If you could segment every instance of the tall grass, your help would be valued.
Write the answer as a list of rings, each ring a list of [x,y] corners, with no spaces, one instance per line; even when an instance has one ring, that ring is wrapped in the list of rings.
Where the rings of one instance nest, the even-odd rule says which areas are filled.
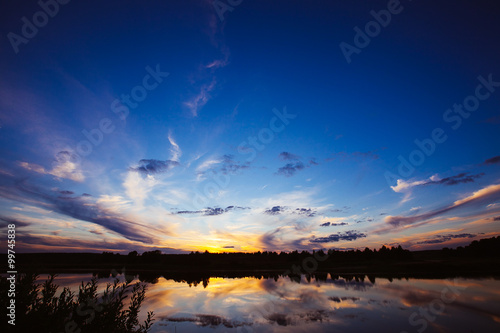
[[[132,284],[128,281],[121,284],[117,278],[113,283],[108,283],[103,293],[97,294],[98,285],[97,278],[93,277],[91,281],[80,285],[77,296],[69,288],[65,288],[58,294],[59,286],[54,283],[55,275],[50,276],[44,283],[37,283],[38,275],[32,274],[18,275],[16,283],[16,314],[15,327],[7,323],[8,317],[4,316],[1,322],[0,327],[10,327],[13,332],[94,333],[104,332],[109,333],[146,333],[150,330],[154,320],[154,312],[147,312],[147,318],[143,324],[139,324],[138,317],[141,305],[145,297],[146,285],[140,283]],[[0,304],[4,310],[8,305],[7,291],[10,283],[3,276],[0,281]]]

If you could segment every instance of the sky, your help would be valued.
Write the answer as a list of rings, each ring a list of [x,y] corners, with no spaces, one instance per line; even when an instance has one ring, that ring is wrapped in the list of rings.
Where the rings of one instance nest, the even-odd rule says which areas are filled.
[[[463,246],[471,241],[500,235],[500,82],[499,5],[491,1],[417,1],[258,1],[240,0],[110,1],[4,1],[0,6],[0,227],[6,233],[8,224],[16,224],[16,249],[20,252],[119,252],[160,250],[165,253],[183,253],[193,251],[236,252],[374,248],[399,244],[408,249],[419,250]]]

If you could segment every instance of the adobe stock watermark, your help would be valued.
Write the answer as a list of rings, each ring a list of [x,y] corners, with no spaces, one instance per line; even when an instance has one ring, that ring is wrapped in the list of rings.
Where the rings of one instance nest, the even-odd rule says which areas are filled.
[[[411,326],[415,328],[417,333],[423,333],[427,329],[429,322],[434,322],[437,318],[440,315],[446,310],[446,306],[456,301],[457,297],[461,295],[461,292],[467,288],[456,284],[456,280],[453,280],[453,284],[446,282],[446,287],[441,290],[440,297],[434,299],[425,307],[421,307],[410,315],[408,321]],[[401,331],[401,333],[410,333],[407,331]]]
[[[417,167],[422,165],[426,159],[435,153],[438,145],[444,143],[449,137],[441,127],[437,127],[432,130],[429,137],[422,140],[415,139],[414,142],[417,148],[410,152],[407,158],[400,155],[398,157],[399,164],[397,168],[397,175],[387,170],[384,175],[389,186],[396,185],[398,179],[411,177]],[[479,109],[481,102],[485,101],[495,92],[496,88],[500,87],[500,82],[493,81],[493,74],[489,74],[487,78],[480,76],[476,77],[479,82],[475,89],[474,93],[464,98],[462,104],[453,103],[453,108],[446,109],[442,117],[445,122],[451,124],[451,129],[458,130],[461,126],[464,119],[468,119],[472,113]]]
[[[304,274],[312,274],[317,271],[318,263],[327,260],[330,256],[330,252],[318,252],[320,251],[314,253],[314,254],[303,259],[300,266],[295,264],[292,265],[291,269],[285,271],[282,275],[285,276],[296,276],[290,279],[300,282],[301,276]],[[256,308],[247,314],[249,318],[268,318],[274,314],[279,313],[283,311],[283,306],[277,305],[275,301],[271,300],[265,304],[261,307]],[[236,331],[238,333],[252,333],[256,330],[251,326],[239,326]],[[319,253],[323,253],[322,255]]]
[[[143,78],[140,84],[133,87],[129,94],[121,94],[119,99],[115,99],[110,106],[111,111],[122,121],[125,121],[130,113],[130,109],[136,109],[139,105],[139,103],[145,100],[150,92],[157,88],[169,74],[168,72],[162,72],[158,63],[155,68],[148,66],[145,69],[147,73]],[[81,162],[82,157],[87,157],[93,152],[94,148],[100,145],[103,141],[106,134],[111,134],[116,128],[112,119],[105,117],[98,121],[98,127],[89,130],[85,129],[81,131],[86,140],[81,140],[74,149],[67,149],[71,154],[71,161],[77,163]]]
[[[225,20],[224,15],[224,13],[228,11],[231,12],[233,11],[235,7],[239,6],[243,1],[243,0],[216,0],[212,2],[212,6],[213,6],[218,16],[220,21],[222,22]]]
[[[39,30],[47,25],[50,18],[54,18],[59,13],[60,5],[67,5],[71,0],[41,0],[37,2],[41,9],[33,14],[31,20],[24,16],[21,19],[22,23],[20,34],[17,34],[13,32],[8,32],[7,37],[16,55],[19,53],[19,46],[23,44],[25,45],[38,34]]]
[[[290,120],[295,119],[297,115],[288,113],[285,105],[282,112],[275,108],[272,111],[275,116],[271,118],[267,127],[263,127],[258,133],[257,136],[250,136],[244,141],[239,144],[237,148],[238,153],[242,155],[251,155],[246,158],[246,162],[252,162],[257,156],[257,152],[263,151],[275,138],[275,136],[285,130],[286,126],[290,124]],[[230,181],[230,173],[212,173],[210,180],[203,185],[202,191],[197,190],[192,202],[194,208],[200,208],[205,207],[209,200],[216,198],[218,193],[229,185]]]
[[[370,43],[372,38],[376,37],[381,33],[382,29],[387,27],[392,22],[392,16],[400,14],[404,9],[399,0],[389,0],[387,4],[387,9],[383,9],[377,12],[371,9],[370,14],[374,19],[366,23],[363,30],[356,25],[353,29],[355,33],[353,40],[353,45],[346,42],[341,42],[339,46],[348,64],[352,62],[351,58],[353,54],[360,54],[362,49],[366,48]]]

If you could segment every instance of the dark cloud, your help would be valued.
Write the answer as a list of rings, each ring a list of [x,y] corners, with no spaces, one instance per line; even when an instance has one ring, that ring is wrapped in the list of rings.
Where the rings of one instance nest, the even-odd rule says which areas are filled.
[[[336,212],[334,213],[342,212],[346,212],[352,207],[346,206],[341,207],[343,208],[330,209],[331,212]]]
[[[287,177],[293,176],[296,172],[304,169],[313,165],[318,165],[315,158],[310,159],[307,166],[305,165],[300,156],[293,154],[289,152],[281,152],[278,156],[280,160],[285,161],[290,161],[284,166],[279,168],[275,175],[283,175]]]
[[[369,222],[373,222],[374,220],[373,218],[369,217],[364,217],[360,219],[355,221],[357,223]]]
[[[13,218],[5,217],[0,216],[0,228],[8,228],[6,227],[10,224],[15,224],[16,228],[21,227],[29,226],[31,223],[26,222],[18,220]]]
[[[64,191],[59,191],[60,194],[65,195],[72,195],[75,193],[72,191],[62,190]]]
[[[309,208],[296,208],[296,209],[293,213],[295,214],[304,215],[308,217],[312,217],[315,216],[316,212],[316,211]]]
[[[287,316],[286,314],[278,313],[274,313],[267,315],[265,318],[269,321],[273,323],[275,323],[280,326],[288,326],[292,324],[292,320],[291,317]]]
[[[219,215],[235,210],[241,210],[250,209],[249,207],[233,206],[227,206],[226,208],[214,207],[206,207],[205,209],[194,211],[185,210],[176,212],[173,214],[200,214],[206,216],[212,216]]]
[[[220,171],[224,174],[233,174],[242,169],[248,169],[250,166],[250,162],[240,163],[242,162],[236,161],[234,160],[234,156],[229,154],[225,155],[223,155],[222,168],[221,166]]]
[[[291,213],[290,214],[300,215],[308,217],[313,217],[316,215],[317,211],[313,209],[309,208],[295,208],[297,209],[288,208],[284,206],[274,206],[274,207],[266,209],[263,213],[270,215],[277,215],[286,212],[286,211]]]
[[[224,249],[233,249],[236,247],[234,246],[223,246]]]
[[[207,216],[211,216],[220,215],[224,213],[226,211],[222,208],[217,207],[211,208],[213,207],[209,207],[204,210],[204,214],[203,215]]]
[[[346,290],[365,291],[369,288],[373,287],[374,285],[373,283],[365,281],[347,280],[341,278],[339,279],[333,279],[332,278],[331,283],[338,287],[344,288]]]
[[[438,244],[446,242],[452,240],[450,239],[463,238],[473,238],[477,236],[477,234],[463,233],[462,234],[458,234],[452,235],[454,234],[442,235],[437,235],[432,239],[430,239],[418,242],[415,244]]]
[[[497,156],[490,158],[486,160],[485,160],[484,164],[489,165],[493,164],[497,164],[500,163],[500,156]]]
[[[183,323],[181,322],[190,322],[196,324],[197,326],[215,328],[221,325],[227,328],[235,328],[245,326],[251,326],[253,323],[241,322],[233,320],[229,320],[223,317],[215,315],[200,314],[196,314],[195,317],[171,317],[167,316],[160,318],[164,321],[173,322]]]
[[[484,173],[482,173],[474,175],[470,175],[467,173],[460,173],[460,174],[453,176],[444,178],[440,180],[436,181],[430,181],[423,184],[422,185],[442,184],[447,185],[455,185],[463,183],[470,183],[483,176],[484,176]]]
[[[153,159],[143,159],[139,161],[139,166],[134,168],[130,166],[129,170],[139,172],[142,176],[153,175],[167,172],[177,166],[180,165],[179,162],[171,160],[165,160],[165,161]]]
[[[279,159],[283,161],[296,161],[300,160],[300,156],[293,154],[289,152],[281,152],[279,155]]]
[[[359,301],[361,299],[357,297],[347,297],[345,296],[341,297],[331,296],[333,297],[329,297],[328,299],[338,303],[349,300],[353,302]]]
[[[284,211],[285,209],[285,207],[281,206],[275,206],[271,208],[264,211],[265,214],[272,215],[277,215]]]
[[[500,216],[496,216],[498,217],[494,217],[493,220],[496,221],[500,221]]]
[[[289,177],[293,176],[296,172],[304,169],[305,167],[303,163],[299,161],[300,162],[292,163],[288,163],[284,166],[278,169],[279,170],[275,173],[278,175],[283,175],[287,177]]]
[[[349,224],[345,222],[339,222],[337,223],[333,222],[327,222],[320,225],[320,226],[324,227],[333,226],[344,226]]]
[[[320,164],[316,161],[317,160],[313,158],[313,160],[312,158],[309,162],[310,165],[318,165]]]
[[[343,233],[340,232],[336,234],[332,234],[326,237],[313,238],[309,240],[312,243],[327,243],[343,241],[353,241],[359,238],[363,238],[367,237],[367,235],[363,233],[352,230],[351,231],[347,231]]]
[[[93,196],[87,193],[83,193],[82,196],[83,197],[90,197]]]

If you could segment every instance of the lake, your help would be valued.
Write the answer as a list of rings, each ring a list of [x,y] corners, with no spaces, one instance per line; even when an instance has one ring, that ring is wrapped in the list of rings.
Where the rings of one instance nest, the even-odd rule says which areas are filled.
[[[154,311],[156,320],[151,333],[173,332],[361,332],[500,332],[500,280],[490,279],[431,279],[343,278],[329,275],[320,280],[313,277],[302,276],[294,281],[288,277],[262,278],[249,277],[243,278],[210,278],[201,283],[177,282],[160,277],[153,283],[146,283],[148,287],[145,300],[141,309],[141,323],[148,311]],[[61,288],[66,286],[77,292],[80,282],[91,280],[91,274],[62,274],[57,276],[56,282]],[[113,278],[99,279],[99,291],[103,290],[106,284],[112,282]],[[123,275],[117,275],[121,280],[125,279]],[[133,282],[140,281],[135,276]],[[48,276],[40,275],[42,280]]]

